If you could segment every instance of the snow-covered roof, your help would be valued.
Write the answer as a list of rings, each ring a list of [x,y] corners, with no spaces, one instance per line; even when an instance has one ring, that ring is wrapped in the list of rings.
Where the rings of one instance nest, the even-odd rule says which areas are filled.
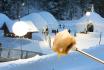
[[[104,32],[102,29],[103,27],[104,29],[104,26],[101,25],[104,25],[104,18],[103,18],[98,14],[95,12],[91,12],[89,16],[84,15],[82,18],[80,18],[76,24],[76,27],[78,32],[81,31],[82,31],[86,28],[87,24],[92,23],[94,26],[94,31],[99,32]]]
[[[28,31],[31,32],[38,32],[39,31],[35,25],[34,26],[33,22],[29,21],[24,21],[28,26]]]
[[[98,13],[94,12],[90,12],[90,15],[88,16],[85,15],[77,21],[79,21],[79,23],[83,21],[83,22],[88,20],[91,21],[92,21],[98,24],[100,23],[104,23],[104,18],[101,17]]]
[[[29,27],[30,31],[31,32],[38,31],[38,29],[41,30],[48,25],[48,27],[53,29],[54,27],[54,29],[58,28],[58,22],[57,21],[52,14],[48,13],[50,12],[42,11],[44,12],[34,13],[30,14],[21,18],[21,20],[27,22],[25,23],[29,23],[28,24],[30,28]],[[15,22],[10,19],[5,15],[0,13],[0,28],[2,26],[5,21],[6,23],[6,24],[10,32],[12,32],[12,27],[13,25],[16,21]],[[34,25],[33,26],[33,24],[34,24]]]
[[[25,16],[22,18],[20,19],[23,21],[29,21],[33,23],[39,30],[42,30],[44,26],[45,27],[47,24],[47,23],[38,13],[34,13],[30,14],[26,16]]]
[[[10,19],[9,20],[9,16],[8,18],[5,14],[0,13],[0,28],[4,23],[5,22],[10,32],[12,32],[12,27],[14,22]]]
[[[51,29],[52,28],[53,29],[57,29],[58,27],[58,22],[57,21],[51,13],[44,11],[43,12],[35,13],[30,14],[20,19],[23,21],[29,21],[33,23],[39,30],[41,30],[45,27],[47,26]]]
[[[39,31],[35,25],[30,21],[16,21],[13,25],[13,29],[12,27],[13,33],[14,33],[18,36],[23,36],[28,32],[38,32]]]
[[[48,12],[44,11],[39,13],[47,23],[49,27],[49,28],[56,29],[58,28],[58,22],[52,14]]]

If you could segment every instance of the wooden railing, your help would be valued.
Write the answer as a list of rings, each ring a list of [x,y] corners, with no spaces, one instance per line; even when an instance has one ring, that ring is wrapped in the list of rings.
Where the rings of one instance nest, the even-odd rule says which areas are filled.
[[[38,55],[42,56],[40,55],[45,55],[39,52],[36,52],[23,50],[10,48],[0,48],[0,62],[8,61],[20,59],[25,59],[30,58],[34,56]]]

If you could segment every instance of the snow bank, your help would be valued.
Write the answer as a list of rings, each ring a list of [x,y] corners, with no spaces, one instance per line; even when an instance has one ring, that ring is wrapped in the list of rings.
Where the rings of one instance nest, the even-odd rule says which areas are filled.
[[[98,62],[94,62],[96,61],[89,59],[91,58],[87,58],[79,53],[75,52],[71,52],[73,53],[68,54],[70,55],[59,57],[55,54],[46,55],[40,56],[35,56],[32,58],[28,59],[24,59],[13,61],[2,63],[0,63],[0,70],[35,70],[33,69],[40,70],[95,70],[99,69],[102,70],[104,69],[104,65]],[[104,60],[104,55],[103,53],[104,45],[102,46],[96,46],[95,48],[91,48],[87,50],[84,50],[87,52],[95,56]]]
[[[81,49],[88,49],[97,45],[99,45],[99,43],[100,39],[98,38],[90,37],[89,35],[85,34],[77,34],[76,41],[77,42],[76,47],[80,48]]]
[[[92,47],[96,47],[94,46],[101,44],[99,45],[104,45],[104,33],[90,32],[86,33],[88,34],[78,33],[77,32],[75,39],[76,37],[76,42],[77,42],[76,46],[81,49],[88,49]]]

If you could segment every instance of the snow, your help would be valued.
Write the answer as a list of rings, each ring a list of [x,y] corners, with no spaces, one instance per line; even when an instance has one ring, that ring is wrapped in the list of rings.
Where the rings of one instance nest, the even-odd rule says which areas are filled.
[[[44,11],[37,13],[33,13],[21,18],[22,21],[27,21],[25,22],[30,21],[32,22],[30,23],[32,23],[41,31],[42,31],[44,27],[49,26],[47,27],[51,30],[52,29],[57,29],[58,27],[58,21],[55,19],[53,15],[48,12]]]
[[[38,33],[33,33],[32,35],[32,39],[35,40],[43,41],[44,37],[42,33],[40,32],[36,32]]]
[[[104,25],[104,18],[103,18],[98,14],[95,12],[91,12],[89,16],[84,15],[84,16],[77,21],[76,26],[76,31],[79,32],[84,31],[86,29],[87,25],[87,24],[92,23],[94,26],[94,32],[104,32],[104,30],[102,30],[104,27],[104,26],[101,25]]]
[[[28,59],[21,59],[14,61],[7,62],[1,63],[0,64],[0,70],[12,70],[10,69],[17,70],[35,70],[33,69],[42,70],[70,70],[68,69],[73,70],[94,70],[98,69],[103,70],[104,67],[103,64],[102,64],[98,62],[94,62],[96,61],[89,59],[91,58],[87,58],[81,54],[77,52],[72,52],[68,54],[68,55],[60,57],[54,53],[49,54],[41,56],[38,55]],[[102,42],[100,46],[98,43],[99,38],[97,35],[97,37],[93,35],[90,35],[90,33],[88,34],[77,34],[76,41],[77,39],[77,44],[76,46],[81,49],[95,56],[104,60],[104,56],[103,52],[104,46],[104,38],[102,38],[102,40],[103,44]],[[49,53],[49,51],[53,51],[52,50],[47,48],[47,49],[43,47],[48,44],[44,42],[46,41],[43,42],[39,42],[41,46],[41,47],[36,49],[36,47],[34,49],[35,51],[35,49],[42,52]],[[31,43],[31,39],[29,44],[29,42],[27,42],[25,46],[22,46],[26,48],[26,46],[32,47]],[[35,46],[39,46],[35,43],[34,47]],[[23,42],[24,43],[26,41],[23,41]],[[41,50],[38,49],[42,48],[41,49]],[[25,40],[27,39],[23,39]],[[19,45],[18,43],[17,45]],[[16,45],[16,42],[15,43]]]
[[[33,23],[41,32],[43,28],[44,27],[48,24],[47,23],[38,13],[33,13],[31,14],[30,14],[21,18],[22,21],[29,21]]]
[[[38,40],[33,40],[21,38],[10,38],[6,37],[8,38],[0,37],[0,43],[2,43],[2,46],[6,48],[13,48],[20,49],[22,46],[22,50],[35,51],[40,52],[41,51],[40,46],[44,46],[39,44],[42,42]],[[5,42],[6,42],[6,43],[5,44]]]
[[[9,62],[1,63],[0,64],[0,70],[12,70],[10,69],[15,70],[35,70],[33,69],[42,70],[96,70],[98,69],[103,70],[104,67],[103,64],[102,64],[98,62],[94,62],[96,61],[89,59],[91,58],[87,58],[81,54],[80,54],[76,52],[70,52],[72,53],[68,53],[70,54],[65,56],[59,57],[55,54],[54,53],[52,54],[47,55],[39,56],[38,55],[33,57],[34,58],[27,59],[23,59]],[[84,50],[87,52],[99,58],[104,59],[104,54],[102,54],[103,52],[104,47],[102,46],[95,46],[95,48],[91,48],[88,50]]]
[[[1,28],[4,23],[5,22],[10,32],[12,32],[12,28],[14,21],[13,22],[10,18],[9,20],[9,16],[8,18],[5,14],[0,13],[0,26]]]
[[[75,32],[76,30],[75,26],[78,21],[79,20],[73,20],[71,21],[68,20],[64,21],[59,21],[59,24],[61,24],[61,28],[62,30],[64,25],[66,27],[63,29],[70,29],[72,31],[70,32]]]
[[[23,38],[13,38],[3,37],[2,33],[1,35],[0,33],[0,41],[3,45],[3,47],[7,48],[7,47],[20,49],[22,45],[22,49],[30,51],[34,51],[41,52],[46,54],[48,55],[43,55],[41,56],[37,55],[31,58],[27,59],[20,59],[15,61],[11,61],[2,63],[0,63],[0,70],[35,70],[33,69],[40,70],[99,70],[97,69],[102,70],[104,69],[104,65],[89,58],[77,52],[71,51],[73,52],[69,52],[69,54],[65,56],[60,57],[59,58],[57,54],[53,52],[51,48],[50,49],[49,44],[45,39],[44,41],[44,36],[41,32],[41,31],[37,33],[33,33],[33,37],[32,40]],[[90,32],[86,34],[81,33],[77,33],[75,38],[77,42],[76,47],[89,53],[103,60],[104,60],[104,56],[103,52],[104,46],[104,33],[98,32]],[[26,16],[20,19],[22,20],[30,23],[31,24],[35,24],[33,25],[37,27],[37,29],[41,30],[46,24],[47,26],[47,22],[51,22],[51,18],[45,18],[45,14],[44,16],[41,16],[41,14],[33,13],[31,14]],[[81,23],[86,21],[83,20],[88,18],[86,17],[87,16],[83,17],[79,20],[71,21],[65,21],[58,22],[61,24],[66,26],[64,27],[68,29],[70,28],[73,32],[75,28],[76,27],[72,27],[74,26],[78,23],[76,22]],[[96,21],[96,25],[98,21],[99,23],[99,24],[103,24],[103,19],[104,18],[97,17],[99,16],[95,13],[93,13],[92,16],[88,16],[93,18],[91,18],[91,20]],[[51,36],[51,43],[53,43],[54,37],[54,35]],[[99,45],[99,41],[101,41],[100,44]],[[101,36],[101,40],[100,39],[100,34]],[[98,28],[99,29],[100,29],[99,25]],[[46,17],[48,17],[47,14]],[[46,21],[44,20],[46,19]],[[100,23],[101,21],[102,23]],[[73,26],[72,24],[73,22]],[[0,32],[2,32],[1,30]]]
[[[24,21],[28,26],[28,30],[29,28],[28,32],[38,32],[39,31],[37,27],[30,21]]]
[[[44,19],[45,19],[50,29],[58,29],[58,22],[53,15],[48,12],[44,11],[39,13],[43,18]]]
[[[29,33],[29,28],[27,24],[25,22],[21,21],[14,23],[12,29],[13,27],[12,31],[13,29],[13,33],[17,36],[21,36],[19,37],[26,35],[27,33],[28,31]]]

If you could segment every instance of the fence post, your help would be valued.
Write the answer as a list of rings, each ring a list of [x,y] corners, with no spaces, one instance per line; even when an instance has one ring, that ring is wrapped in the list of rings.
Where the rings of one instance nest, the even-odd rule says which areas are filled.
[[[0,42],[0,56],[1,58],[2,50],[2,44]]]
[[[26,51],[26,55],[25,58],[28,58],[28,51]]]
[[[21,60],[23,57],[23,50],[21,50]]]
[[[7,58],[10,58],[10,53],[11,49],[9,47],[8,54]],[[6,50],[7,50],[7,49],[6,48]]]
[[[101,44],[102,32],[100,32],[100,36],[99,45]]]

